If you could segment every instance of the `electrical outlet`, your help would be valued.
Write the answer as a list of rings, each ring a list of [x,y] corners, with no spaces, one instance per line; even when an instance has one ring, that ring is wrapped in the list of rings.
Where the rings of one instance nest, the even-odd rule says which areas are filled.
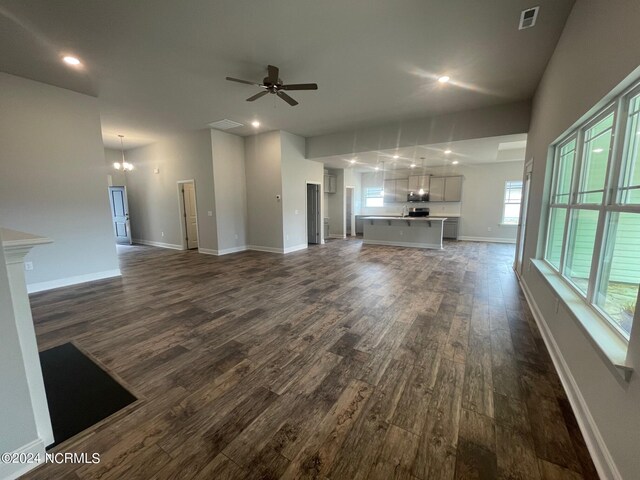
[[[295,215],[298,215],[299,214],[299,210],[297,208],[295,211]]]
[[[161,232],[161,237],[164,237],[165,236],[164,232]]]
[[[492,227],[487,227],[487,231],[490,232],[492,231]]]
[[[212,211],[208,211],[207,214],[210,218],[211,217],[213,216],[213,212]]]
[[[234,236],[237,241],[239,238],[238,234],[235,234]]]
[[[33,262],[25,262],[24,266],[26,271],[32,271],[34,269]]]

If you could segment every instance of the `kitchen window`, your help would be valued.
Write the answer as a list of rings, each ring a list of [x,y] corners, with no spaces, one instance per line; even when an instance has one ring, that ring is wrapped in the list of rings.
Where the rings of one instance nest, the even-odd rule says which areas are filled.
[[[612,330],[628,341],[637,305],[640,280],[640,257],[638,245],[640,238],[640,85],[619,96],[608,106],[588,120],[555,145],[553,163],[544,259]]]
[[[369,187],[365,189],[365,207],[384,207],[384,193],[382,187]]]
[[[505,190],[503,210],[502,224],[507,225],[517,225],[519,220],[520,211],[522,196],[522,188],[523,184],[522,181],[507,181],[505,184]]]

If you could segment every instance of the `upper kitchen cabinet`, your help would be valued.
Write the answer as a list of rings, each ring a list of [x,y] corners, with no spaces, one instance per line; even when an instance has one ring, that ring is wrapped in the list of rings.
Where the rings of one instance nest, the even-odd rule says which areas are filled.
[[[422,189],[425,193],[429,193],[430,187],[430,175],[413,175],[408,177],[408,192],[418,192]]]
[[[406,179],[393,179],[385,180],[383,185],[384,191],[384,204],[397,203],[403,203],[407,201],[407,195],[409,190],[408,186],[409,180],[405,178]]]
[[[325,174],[324,177],[324,193],[336,193],[337,191],[337,178],[335,175],[331,175]]]
[[[461,201],[462,176],[454,176],[450,177],[431,177],[430,183],[429,198],[430,202],[457,202]]]

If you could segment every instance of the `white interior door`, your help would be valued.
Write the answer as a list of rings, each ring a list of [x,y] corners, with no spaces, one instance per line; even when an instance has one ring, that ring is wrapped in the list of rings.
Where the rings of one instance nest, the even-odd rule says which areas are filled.
[[[114,227],[114,231],[117,243],[124,244],[131,244],[132,242],[130,224],[128,205],[126,191],[126,187],[122,186],[115,186],[113,187],[109,187],[109,194],[112,217]]]
[[[182,190],[184,206],[184,215],[186,235],[187,245],[188,250],[198,248],[198,239],[196,205],[195,187],[193,183],[184,183]]]

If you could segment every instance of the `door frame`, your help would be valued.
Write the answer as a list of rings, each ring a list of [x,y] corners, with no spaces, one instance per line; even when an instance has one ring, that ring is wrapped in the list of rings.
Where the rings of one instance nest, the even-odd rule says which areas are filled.
[[[356,236],[355,233],[355,186],[345,186],[345,215],[344,213],[345,221],[345,236]],[[350,218],[351,229],[348,233],[346,230],[346,216],[347,204],[346,206],[347,200],[347,190],[351,189],[351,220]]]
[[[195,179],[190,179],[186,180],[181,180],[177,181],[178,205],[179,222],[181,235],[181,250],[188,250],[188,246],[186,224],[186,220],[183,195],[182,189],[184,184],[192,183],[194,190],[196,217],[196,229],[198,240],[198,251],[200,248],[200,237],[198,215],[197,195],[197,191]]]
[[[111,188],[123,188],[124,196],[124,204],[126,212],[126,224],[127,234],[129,245],[133,244],[131,228],[131,224],[129,211],[128,200],[128,194],[126,185],[109,185],[108,187],[110,208],[111,212],[112,220],[113,223],[113,210],[114,212],[113,200],[111,192]],[[117,242],[117,238],[114,225],[114,235],[117,244],[122,245],[122,244]]]
[[[304,210],[305,218],[305,232],[306,244],[309,245],[308,236],[308,213],[307,190],[307,185],[319,185],[319,190],[318,195],[320,199],[320,224],[319,228],[320,232],[320,240],[319,245],[324,244],[324,213],[323,215],[324,207],[324,202],[323,183],[316,181],[305,181],[305,196],[304,194],[305,202],[305,206]]]
[[[533,167],[533,159],[531,159],[525,163],[523,175],[523,183],[522,198],[516,238],[516,249],[513,267],[518,277],[522,277],[525,262],[524,255],[526,236],[526,223],[528,219],[528,213],[530,197],[530,188],[532,179]]]

